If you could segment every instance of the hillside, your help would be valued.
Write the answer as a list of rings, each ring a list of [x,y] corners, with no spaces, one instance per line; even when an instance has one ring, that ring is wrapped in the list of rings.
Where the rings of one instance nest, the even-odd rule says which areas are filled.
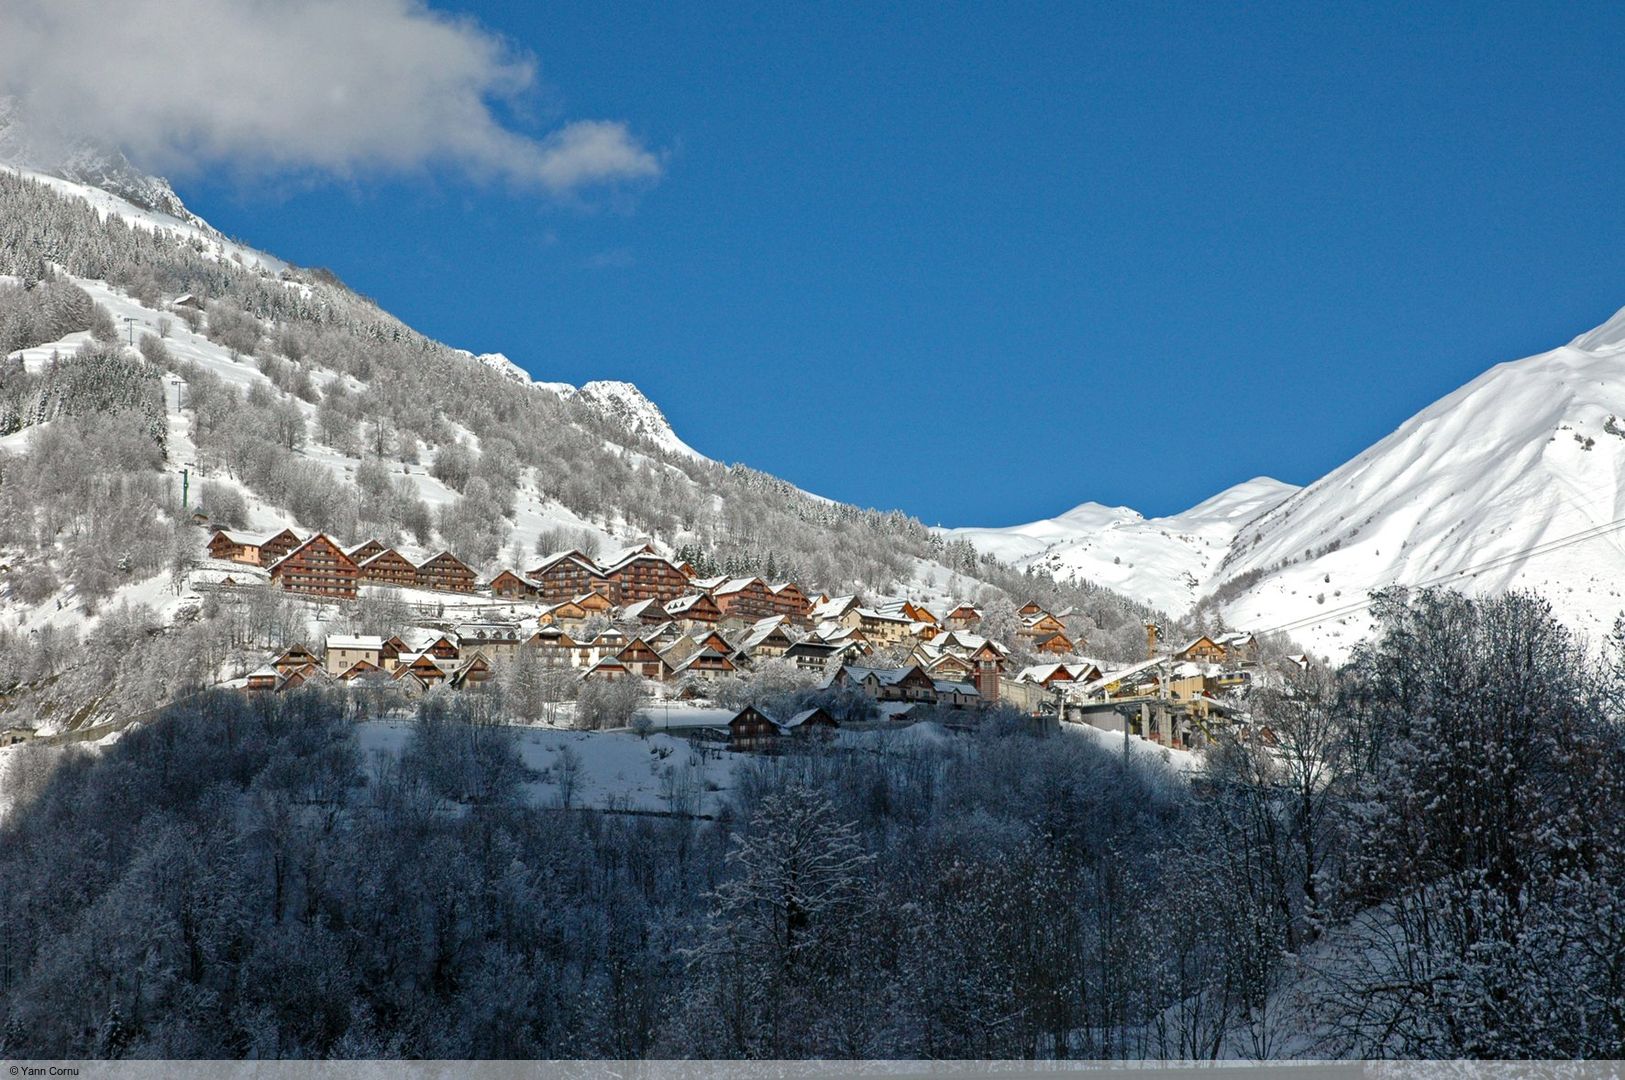
[[[545,379],[546,363],[458,349],[426,338],[332,278],[229,239],[174,201],[156,209],[62,175],[0,167],[0,605],[0,690],[20,681],[53,698],[30,706],[60,725],[161,704],[182,689],[242,675],[257,649],[307,631],[259,611],[254,633],[195,586],[202,512],[210,527],[322,531],[352,543],[371,537],[427,555],[450,549],[485,576],[571,545],[604,552],[646,541],[668,554],[687,548],[730,575],[768,575],[832,594],[980,602],[1008,612],[1030,599],[1074,613],[1095,656],[1136,658],[1148,607],[1085,580],[1053,585],[928,529],[904,514],[836,504],[744,466],[724,466],[693,451],[635,385],[604,379],[578,387]],[[164,657],[144,663],[120,643],[141,632]],[[139,190],[168,190],[157,179]]]
[[[1301,490],[1264,477],[1240,484],[1179,515],[1149,520],[1130,508],[1086,503],[1054,519],[1011,527],[943,530],[1017,566],[1038,568],[1062,580],[1086,577],[1153,606],[1259,632],[1282,630],[1317,653],[1340,660],[1372,630],[1365,603],[1371,589],[1442,584],[1480,594],[1527,587],[1545,594],[1563,620],[1592,637],[1605,632],[1625,606],[1625,541],[1620,531],[1625,514],[1625,316],[1624,312],[1562,347],[1519,361],[1503,363],[1422,411],[1357,457]]]
[[[1399,429],[1247,526],[1214,579],[1248,584],[1222,603],[1227,618],[1255,627],[1286,625],[1321,649],[1339,655],[1370,628],[1362,610],[1349,610],[1371,589],[1388,585],[1448,584],[1476,593],[1529,587],[1546,594],[1564,620],[1591,634],[1606,630],[1625,605],[1619,582],[1625,573],[1625,546],[1618,530],[1625,513],[1625,317],[1624,313],[1562,347],[1518,361],[1501,364],[1407,420]]]

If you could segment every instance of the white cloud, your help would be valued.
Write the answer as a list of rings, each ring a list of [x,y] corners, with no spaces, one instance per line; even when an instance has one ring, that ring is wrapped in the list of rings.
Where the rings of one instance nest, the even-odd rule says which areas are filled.
[[[536,63],[469,19],[439,14],[412,0],[0,0],[0,91],[17,96],[30,122],[124,148],[139,163],[175,171],[221,162],[248,170],[316,170],[341,176],[435,165],[564,193],[597,184],[658,178],[661,162],[618,120],[580,120],[537,138],[503,124],[491,107],[535,87]]]

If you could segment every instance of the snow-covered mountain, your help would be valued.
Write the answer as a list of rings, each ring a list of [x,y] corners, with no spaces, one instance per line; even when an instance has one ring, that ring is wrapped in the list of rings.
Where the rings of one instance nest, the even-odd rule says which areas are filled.
[[[1020,567],[1033,566],[1063,580],[1073,578],[1097,582],[1165,611],[1184,612],[1193,606],[1244,525],[1294,494],[1296,487],[1262,476],[1235,486],[1178,515],[1148,519],[1133,509],[1086,502],[1057,517],[1006,528],[962,528],[942,530],[945,536],[969,540],[978,548]]]
[[[587,405],[613,421],[630,435],[649,438],[662,448],[700,460],[705,459],[678,436],[659,407],[630,382],[611,380],[593,380],[577,388],[567,382],[537,381],[522,367],[501,352],[475,354],[464,350],[465,355],[516,383],[537,388]]]
[[[696,459],[703,459],[701,455],[677,436],[662,411],[632,383],[613,380],[594,380],[565,395],[588,405],[614,420],[630,434],[647,437],[663,448]]]
[[[1606,629],[1625,603],[1625,362],[1625,312],[1551,352],[1499,365],[1407,420],[1398,430],[1247,526],[1212,583],[1256,580],[1223,603],[1224,613],[1237,625],[1289,625],[1295,636],[1337,656],[1369,628],[1363,609],[1353,610],[1374,587],[1439,583],[1477,592],[1533,587],[1546,595],[1563,618],[1582,630]]]
[[[1371,590],[1393,585],[1446,585],[1477,593],[1529,587],[1547,595],[1561,617],[1583,632],[1603,632],[1625,605],[1625,354],[1625,311],[1557,350],[1499,365],[1419,413],[1355,458],[1302,490],[1263,477],[1240,484],[1179,515],[1151,520],[1128,508],[1084,504],[1056,518],[1007,528],[945,530],[1003,558],[1063,577],[1088,578],[1177,614],[1206,599],[1232,625],[1259,631],[1282,628],[1316,651],[1338,659],[1370,631],[1366,600]]]
[[[1625,479],[1625,311],[1553,352],[1498,366],[1431,406],[1353,460],[1302,490],[1265,477],[1238,484],[1180,514],[1149,519],[1129,508],[1084,503],[1057,517],[1010,527],[941,530],[1020,567],[1038,568],[1061,580],[1092,581],[1178,617],[1204,604],[1232,625],[1258,631],[1283,628],[1318,652],[1339,658],[1369,629],[1363,602],[1374,587],[1441,583],[1480,591],[1525,586],[1542,590],[1568,621],[1590,632],[1608,626],[1625,601]],[[40,138],[20,125],[0,98],[0,162],[138,227],[180,236],[206,258],[238,262],[295,289],[309,289],[288,264],[227,238],[185,209],[166,182],[140,173],[114,151]],[[503,353],[468,353],[466,357],[518,384],[593,408],[627,433],[702,462],[704,458],[677,435],[658,406],[629,382],[600,380],[581,385],[538,381]],[[93,282],[82,283],[104,306],[145,326],[159,316]],[[247,373],[195,334],[174,348],[192,348],[239,382]],[[520,518],[535,529],[586,524],[539,509]],[[938,585],[952,576],[939,566],[914,574]],[[450,497],[424,479],[424,497],[436,505]]]

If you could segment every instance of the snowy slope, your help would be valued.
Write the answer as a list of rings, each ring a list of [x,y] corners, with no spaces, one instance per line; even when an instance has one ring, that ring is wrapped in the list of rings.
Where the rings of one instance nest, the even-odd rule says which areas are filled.
[[[1581,630],[1605,629],[1625,606],[1625,531],[1586,532],[1625,520],[1625,311],[1568,345],[1524,360],[1501,364],[1407,420],[1398,430],[1248,526],[1214,583],[1249,573],[1260,580],[1223,606],[1230,622],[1256,629],[1282,625],[1318,651],[1340,657],[1369,627],[1363,610],[1338,612],[1359,603],[1374,587],[1439,583],[1484,593],[1525,586],[1543,591],[1563,618]]]
[[[1180,514],[1150,519],[1131,509],[1087,502],[1057,517],[1007,528],[964,528],[940,530],[946,537],[967,539],[978,548],[1020,567],[1035,566],[1062,580],[1074,577],[1099,583],[1172,614],[1184,613],[1195,603],[1242,527],[1295,493],[1296,487],[1263,476],[1234,486]]]

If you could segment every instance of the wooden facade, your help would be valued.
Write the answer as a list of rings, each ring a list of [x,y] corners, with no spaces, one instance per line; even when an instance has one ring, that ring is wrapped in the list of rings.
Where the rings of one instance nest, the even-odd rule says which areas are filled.
[[[571,602],[589,617],[594,614],[607,615],[614,610],[615,605],[609,596],[604,592],[596,590],[585,594],[574,597]]]
[[[359,564],[358,568],[361,580],[366,583],[388,585],[406,588],[416,587],[418,583],[418,568],[394,549],[384,549]]]
[[[324,535],[319,533],[272,565],[269,572],[272,582],[291,592],[341,599],[354,599],[357,593],[358,567],[338,545]]]
[[[253,565],[260,565],[262,556],[258,538],[220,530],[215,532],[206,547],[211,557],[218,559]]]
[[[802,590],[793,582],[788,581],[770,586],[771,604],[776,614],[785,616],[800,624],[809,621],[812,605],[810,600]]]
[[[1206,636],[1200,636],[1172,655],[1178,660],[1209,663],[1220,663],[1228,659],[1225,648]]]
[[[739,750],[753,750],[764,749],[775,743],[782,733],[780,726],[753,706],[747,706],[728,721],[730,747]]]
[[[645,600],[667,601],[676,599],[689,591],[688,578],[674,563],[658,555],[645,552],[629,556],[603,572],[609,587],[609,595],[621,606]]]
[[[302,644],[294,644],[272,661],[271,665],[280,675],[285,676],[298,669],[309,666],[320,666],[320,660]]]
[[[639,639],[633,639],[614,657],[629,670],[647,679],[658,681],[666,681],[672,676],[672,669],[655,649],[646,641]]]
[[[536,586],[513,571],[505,569],[490,581],[488,587],[494,596],[515,600],[522,600],[535,597],[538,591]]]
[[[766,583],[759,578],[727,580],[711,590],[711,595],[723,618],[738,618],[753,622],[775,614],[773,596]]]
[[[665,604],[665,608],[670,618],[680,622],[713,625],[721,620],[722,612],[712,597],[704,592],[685,595]]]
[[[998,703],[1000,692],[1000,681],[1004,665],[1004,655],[990,642],[985,641],[971,653],[969,659],[974,666],[972,680],[984,702],[994,704]]]
[[[611,584],[597,565],[581,552],[570,552],[554,557],[528,572],[527,577],[535,584],[542,599],[548,601],[559,601],[593,591],[610,591]]]
[[[347,552],[351,559],[359,565],[371,558],[389,549],[379,539],[373,538]]]
[[[472,593],[475,589],[477,576],[473,569],[448,551],[442,551],[418,567],[418,587],[433,590]]]
[[[1066,634],[1060,632],[1037,638],[1034,644],[1036,651],[1049,655],[1070,655],[1076,651],[1074,644]]]
[[[285,528],[262,542],[259,547],[260,553],[260,565],[270,566],[285,557],[302,543],[302,539],[291,528]]]
[[[394,677],[397,681],[413,676],[426,687],[431,687],[440,683],[447,677],[446,672],[434,656],[428,653],[420,653],[413,657],[410,661],[399,666],[396,670]]]

